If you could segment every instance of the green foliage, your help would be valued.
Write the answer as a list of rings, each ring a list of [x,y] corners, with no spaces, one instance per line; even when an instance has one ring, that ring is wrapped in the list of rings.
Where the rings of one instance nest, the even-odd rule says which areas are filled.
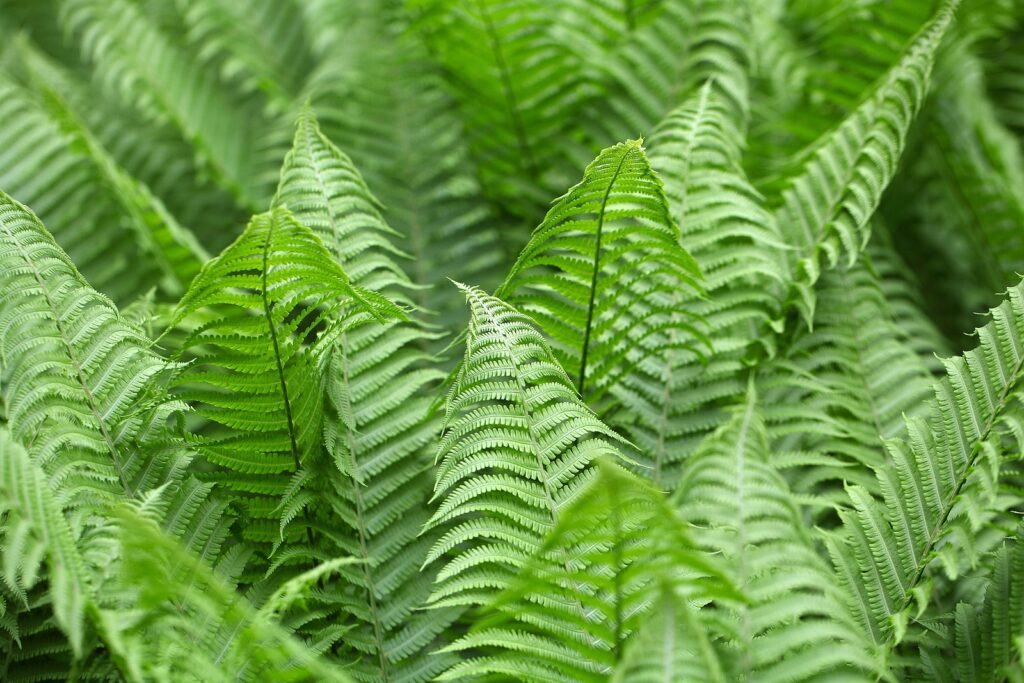
[[[0,0],[0,680],[464,682],[1023,681],[1024,339],[1024,104],[1024,7],[1016,0],[81,0]]]

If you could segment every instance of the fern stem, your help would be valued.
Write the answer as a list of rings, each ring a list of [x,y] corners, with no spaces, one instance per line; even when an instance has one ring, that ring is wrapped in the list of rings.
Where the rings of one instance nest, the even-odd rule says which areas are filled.
[[[958,477],[956,486],[937,523],[929,535],[928,541],[921,555],[921,559],[904,593],[897,614],[907,609],[913,600],[913,591],[922,578],[927,567],[931,563],[929,557],[935,545],[940,539],[945,526],[961,492],[973,470],[976,461],[982,449],[982,445],[987,441],[1010,396],[1020,380],[1021,373],[1024,372],[1024,357],[1015,366],[1011,375],[1015,379],[1006,384],[992,413],[985,425],[960,476]]]
[[[296,472],[300,471],[301,465],[295,427],[287,383],[281,358],[280,347],[272,312],[273,304],[269,300],[267,292],[268,286],[269,250],[275,227],[274,221],[270,221],[265,242],[263,246],[261,277],[261,297],[271,339],[275,362],[281,389],[291,448]],[[307,523],[306,530],[307,538],[312,548],[314,541],[308,510],[304,509],[304,517]]]
[[[603,230],[607,205],[613,188],[627,159],[638,147],[634,146],[627,149],[623,154],[609,182],[603,197],[596,228],[596,241],[589,295],[588,308],[581,353],[581,362],[577,390],[582,398],[584,390],[589,346],[592,327],[596,296],[596,289],[599,272]]]

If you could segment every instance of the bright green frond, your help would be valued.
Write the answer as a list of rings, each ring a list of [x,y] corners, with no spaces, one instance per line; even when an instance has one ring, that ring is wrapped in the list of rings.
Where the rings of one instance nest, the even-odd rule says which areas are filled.
[[[537,321],[551,339],[555,355],[573,379],[578,392],[595,406],[616,382],[634,372],[638,366],[661,354],[686,351],[700,355],[705,344],[699,318],[679,303],[700,291],[700,271],[694,259],[679,245],[679,230],[673,218],[660,180],[652,169],[639,139],[607,148],[587,167],[583,180],[557,201],[533,235],[497,293]]]
[[[432,600],[438,604],[482,604],[509,585],[519,570],[539,548],[545,535],[558,524],[565,507],[579,495],[585,483],[593,476],[595,458],[616,455],[615,436],[579,399],[573,385],[530,320],[503,301],[472,288],[462,287],[469,301],[471,312],[465,356],[453,379],[447,403],[444,433],[439,448],[435,497],[440,503],[427,527],[444,527],[444,534],[431,550],[427,561],[443,558],[445,563],[438,576]]]
[[[466,659],[446,673],[442,680],[540,680],[572,683],[605,681],[622,662],[630,637],[646,623],[653,602],[665,587],[690,601],[734,603],[742,599],[715,563],[699,553],[686,537],[683,523],[668,504],[663,493],[611,462],[603,461],[596,475],[564,510],[514,582],[485,609],[472,630],[448,649],[466,651]]]

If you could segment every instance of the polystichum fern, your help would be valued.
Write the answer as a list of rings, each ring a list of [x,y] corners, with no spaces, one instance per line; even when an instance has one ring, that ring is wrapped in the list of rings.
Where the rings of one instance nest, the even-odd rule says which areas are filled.
[[[1024,681],[1024,391],[1024,248],[1022,4],[1016,0],[783,0],[188,0],[0,0],[0,349],[0,680],[467,682]]]

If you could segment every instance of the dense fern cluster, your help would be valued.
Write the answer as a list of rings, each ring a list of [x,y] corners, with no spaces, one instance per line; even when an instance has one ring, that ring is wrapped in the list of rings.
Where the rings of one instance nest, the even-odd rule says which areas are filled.
[[[1024,2],[1004,0],[0,0],[0,679],[171,681],[481,681],[667,683],[698,681],[1024,681],[1024,108]]]

